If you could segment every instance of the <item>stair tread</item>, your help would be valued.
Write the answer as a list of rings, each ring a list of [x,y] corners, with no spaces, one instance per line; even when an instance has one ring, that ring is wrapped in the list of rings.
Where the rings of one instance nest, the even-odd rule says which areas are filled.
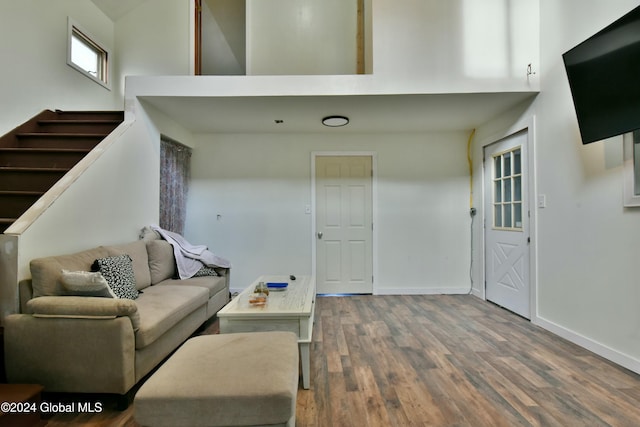
[[[91,151],[92,148],[89,147],[85,148],[51,148],[29,147],[0,147],[0,151],[14,152],[18,151],[19,152],[32,152],[36,151],[41,152],[81,152],[83,153]]]
[[[58,114],[89,114],[87,115],[96,114],[113,114],[118,113],[123,114],[123,110],[61,110],[57,109],[54,111]]]
[[[40,196],[46,193],[43,191],[37,191],[15,190],[0,190],[0,195],[13,195],[34,196]]]
[[[109,135],[109,133],[75,133],[69,132],[65,133],[43,132],[30,132],[28,133],[19,133],[15,135],[19,138],[38,137],[57,139],[62,138],[83,138],[81,137],[90,138],[103,138]]]
[[[38,123],[51,124],[74,124],[78,123],[83,124],[102,124],[121,123],[123,120],[111,119],[44,119],[42,120],[38,120]]]
[[[70,168],[57,168],[35,167],[28,167],[6,166],[0,166],[0,172],[27,172],[25,173],[34,172],[53,172],[62,173],[66,172],[70,170]]]

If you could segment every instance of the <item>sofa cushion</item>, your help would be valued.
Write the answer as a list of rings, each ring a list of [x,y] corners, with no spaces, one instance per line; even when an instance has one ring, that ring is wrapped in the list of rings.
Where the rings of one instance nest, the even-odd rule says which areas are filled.
[[[109,246],[106,247],[110,256],[114,256],[118,255],[127,254],[131,257],[133,264],[133,268],[137,289],[141,290],[151,285],[151,277],[149,269],[148,257],[146,245],[144,241],[139,240],[133,242],[121,245]]]
[[[146,241],[153,240],[162,239],[162,237],[158,232],[154,230],[149,226],[146,226],[141,229],[139,236],[139,239],[142,240]]]
[[[216,276],[203,276],[201,277],[194,277],[182,280],[172,279],[165,280],[157,284],[156,286],[194,286],[208,289],[208,297],[210,298],[222,290],[226,290],[226,280],[224,277]]]
[[[127,254],[114,256],[96,259],[92,269],[101,273],[106,280],[109,286],[119,298],[136,299],[140,293],[135,286],[135,276],[133,270],[131,257]]]
[[[33,259],[30,263],[30,268],[32,277],[33,297],[47,296],[66,295],[67,293],[61,282],[62,270],[65,269],[71,271],[90,271],[92,265],[97,258],[109,256],[107,248],[99,247],[72,254],[48,257]]]
[[[174,277],[176,273],[175,259],[172,246],[165,240],[151,240],[146,242],[148,255],[148,268],[150,272],[150,279],[152,284],[156,284],[164,280],[169,279]]]
[[[106,280],[102,274],[98,272],[74,271],[63,270],[62,271],[61,281],[66,291],[72,295],[81,296],[90,296],[112,298],[117,298],[109,286]]]
[[[140,319],[139,328],[136,333],[136,349],[141,349],[152,343],[188,315],[199,308],[206,306],[208,299],[208,293],[205,288],[194,286],[170,285],[152,286],[146,289],[135,302],[137,306]]]

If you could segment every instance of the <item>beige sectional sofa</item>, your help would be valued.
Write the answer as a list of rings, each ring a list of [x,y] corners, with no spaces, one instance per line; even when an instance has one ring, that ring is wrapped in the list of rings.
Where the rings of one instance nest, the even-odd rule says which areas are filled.
[[[216,268],[217,276],[210,275],[182,280],[175,279],[175,261],[172,248],[165,240],[141,240],[119,246],[102,246],[73,254],[34,259],[30,264],[32,279],[20,283],[21,313],[5,317],[5,353],[7,377],[10,383],[36,383],[44,385],[45,391],[60,392],[105,393],[126,394],[133,386],[179,346],[207,320],[228,302],[230,269]],[[62,278],[62,271],[90,271],[96,259],[118,256],[126,253],[131,258],[136,288],[141,292],[135,300],[72,295]]]

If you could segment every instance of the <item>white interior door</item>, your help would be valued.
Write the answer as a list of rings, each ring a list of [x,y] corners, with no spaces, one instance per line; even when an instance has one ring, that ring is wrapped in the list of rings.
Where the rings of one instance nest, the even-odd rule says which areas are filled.
[[[530,318],[531,296],[529,274],[529,206],[527,184],[527,149],[528,131],[522,131],[486,147],[484,157],[485,175],[485,262],[486,298],[526,318]]]
[[[372,261],[372,156],[319,156],[315,159],[316,221],[316,284],[318,293],[372,293],[373,284]]]

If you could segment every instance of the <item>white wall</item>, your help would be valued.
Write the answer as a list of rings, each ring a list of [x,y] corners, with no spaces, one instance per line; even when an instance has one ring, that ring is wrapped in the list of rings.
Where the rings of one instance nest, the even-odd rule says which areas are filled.
[[[377,153],[378,221],[378,268],[374,292],[380,293],[449,293],[466,292],[469,285],[468,273],[469,263],[468,171],[466,164],[466,133],[348,135],[332,136],[318,134],[234,135],[198,135],[193,157],[192,184],[188,200],[188,212],[185,236],[191,243],[206,244],[215,253],[230,259],[233,264],[232,287],[243,289],[260,274],[311,274],[312,258],[311,215],[305,214],[305,205],[311,205],[311,153],[315,151],[373,151]]]
[[[82,109],[105,110],[122,109],[122,98],[113,90],[108,90],[67,65],[67,21],[69,16],[80,26],[113,51],[114,45],[114,24],[92,2],[79,0],[58,0],[54,2],[32,0],[0,1],[0,54],[3,64],[0,80],[0,135],[4,134],[43,110],[48,109],[77,110]]]
[[[519,87],[523,90],[528,90],[531,84],[538,84],[527,79],[526,70],[529,63],[537,70],[539,63],[539,50],[538,41],[539,31],[538,0],[448,0],[378,0],[373,3],[373,74],[380,76],[389,76],[407,80],[408,85],[418,82],[429,82],[435,92],[510,90]]]
[[[356,1],[332,0],[315,1],[311,0],[246,0],[247,20],[247,75],[335,74],[356,74],[356,30],[357,26]]]
[[[192,55],[190,42],[193,38],[191,24],[191,1],[161,0],[148,0],[118,20],[115,25],[117,57],[117,73],[121,77],[120,96],[124,94],[123,83],[125,77],[131,75],[190,75],[193,66],[190,62]]]
[[[579,131],[561,55],[638,5],[636,0],[619,0],[612,2],[573,0],[541,0],[541,20],[544,29],[541,33],[541,92],[531,107],[526,106],[508,113],[479,129],[480,141],[535,118],[535,152],[537,193],[546,195],[547,208],[536,208],[537,235],[532,236],[537,250],[537,310],[533,322],[640,373],[640,277],[637,266],[640,255],[637,242],[640,238],[640,209],[623,209],[622,137],[618,137],[585,146],[581,144]],[[478,269],[476,269],[476,282],[481,283]],[[480,180],[480,167],[476,175],[476,183]]]
[[[581,42],[638,5],[636,0],[620,0],[609,2],[568,0],[561,2],[542,0],[541,17],[546,29],[541,34],[543,88],[536,105],[536,113],[540,124],[538,132],[538,192],[547,196],[548,208],[539,211],[539,317],[563,330],[586,338],[623,355],[628,355],[640,361],[640,286],[637,263],[640,254],[637,243],[640,238],[640,210],[623,208],[622,141],[620,137],[586,146],[581,145],[576,119],[560,54]]]

